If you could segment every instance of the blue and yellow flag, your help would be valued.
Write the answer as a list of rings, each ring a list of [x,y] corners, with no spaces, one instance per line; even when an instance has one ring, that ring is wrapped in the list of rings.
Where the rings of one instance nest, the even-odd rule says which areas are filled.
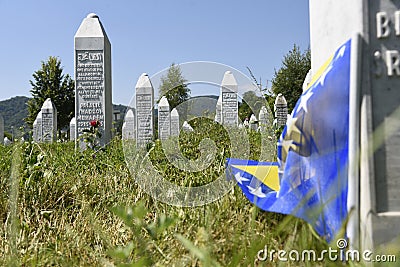
[[[277,149],[278,163],[272,163],[235,159],[227,159],[227,177],[235,179],[246,197],[260,208],[267,211],[293,215],[309,222],[317,232],[329,242],[340,230],[346,218],[348,154],[349,103],[350,65],[350,55],[351,39],[339,48],[315,76],[306,90],[298,101],[286,124],[278,143]]]

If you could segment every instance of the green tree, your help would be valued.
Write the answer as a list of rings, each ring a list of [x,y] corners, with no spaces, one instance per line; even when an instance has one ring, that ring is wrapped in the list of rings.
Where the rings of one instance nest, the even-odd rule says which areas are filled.
[[[311,67],[311,56],[310,49],[308,49],[304,52],[302,54],[298,46],[294,45],[292,50],[288,54],[284,56],[282,63],[282,67],[277,71],[275,70],[274,78],[272,80],[272,96],[268,97],[268,102],[270,106],[271,110],[273,110],[273,105],[276,96],[280,93],[282,93],[286,99],[288,104],[288,111],[290,114],[300,96],[302,93],[302,86],[305,78],[308,72]]]
[[[255,92],[253,91],[248,91],[244,93],[242,99],[244,100],[240,103],[238,113],[239,113],[239,117],[243,122],[247,116],[248,119],[253,113],[258,117],[261,107],[266,104],[266,101],[264,97],[257,96]]]
[[[45,100],[50,97],[57,110],[57,126],[59,130],[69,126],[70,121],[74,115],[75,100],[74,91],[74,82],[68,74],[63,75],[63,69],[61,66],[61,61],[56,57],[50,56],[46,62],[42,61],[41,64],[41,68],[33,73],[33,81],[30,79],[32,97],[28,102],[28,115],[25,120],[28,125],[32,128],[32,125]]]
[[[168,70],[168,72],[166,76],[161,77],[161,84],[159,88],[159,101],[163,95],[167,97],[171,110],[179,105],[189,99],[190,95],[190,90],[187,86],[187,81],[182,75],[181,70],[179,66],[172,63]]]

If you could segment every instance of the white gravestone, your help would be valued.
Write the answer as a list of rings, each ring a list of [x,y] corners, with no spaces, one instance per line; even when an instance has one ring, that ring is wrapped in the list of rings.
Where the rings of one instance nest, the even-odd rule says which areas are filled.
[[[185,120],[182,126],[182,130],[186,131],[187,132],[193,132],[194,129],[192,128],[190,124],[186,121]]]
[[[153,128],[154,116],[153,112],[154,96],[154,90],[150,80],[147,74],[143,73],[139,78],[135,87],[136,93],[136,114],[137,144],[138,146],[142,146],[153,141]]]
[[[52,102],[50,98],[47,98],[43,104],[42,108],[41,109],[42,121],[41,125],[42,131],[42,141],[45,142],[50,142],[48,143],[55,142],[57,139],[57,110],[55,106]]]
[[[274,106],[276,122],[277,126],[280,127],[285,125],[287,120],[288,114],[287,102],[284,96],[280,93],[279,93],[275,100]]]
[[[37,142],[41,142],[42,140],[42,111],[40,110],[36,118],[37,126],[36,136],[36,140],[33,141]]]
[[[170,108],[169,103],[166,97],[164,95],[160,100],[158,106],[158,136],[160,140],[164,140],[168,139],[171,134],[171,129],[170,120],[171,122],[170,113]]]
[[[75,133],[76,129],[76,121],[75,117],[73,117],[70,122],[70,140],[73,141],[76,139]]]
[[[351,66],[356,66],[351,73],[350,89],[349,144],[349,168],[348,209],[356,209],[350,216],[347,231],[352,246],[363,250],[377,248],[393,242],[396,247],[400,247],[400,152],[400,92],[400,0],[328,0],[324,1],[316,0],[310,0],[310,35],[312,70],[318,69],[334,50],[356,33],[360,34],[357,45],[352,43],[352,53],[357,51],[356,60],[351,62]]]
[[[170,116],[171,120],[171,136],[179,136],[180,130],[179,118],[179,114],[176,108],[174,108],[171,112]]]
[[[221,83],[221,123],[225,125],[238,126],[238,98],[237,94],[238,90],[238,85],[231,71],[226,71],[224,75],[223,79]]]
[[[132,109],[129,109],[126,114],[122,128],[122,139],[125,140],[132,140],[136,139],[135,122],[135,117]]]
[[[258,127],[258,121],[255,115],[253,114],[252,114],[249,121],[250,125],[250,129],[257,131]]]
[[[268,124],[269,126],[269,120],[270,120],[268,111],[266,107],[264,106],[262,106],[259,113],[259,126],[261,127],[260,129],[264,131],[264,129],[265,131]]]
[[[222,98],[220,93],[216,106],[216,111],[215,120],[217,123],[221,123],[221,119],[222,105]]]
[[[0,142],[3,143],[4,137],[4,120],[2,115],[0,115]]]
[[[6,137],[4,137],[4,141],[3,141],[5,146],[7,146],[11,144],[12,142]]]
[[[34,142],[37,142],[38,138],[38,131],[37,118],[35,118],[35,119],[32,126],[33,126],[32,129],[32,138]]]
[[[97,15],[92,13],[87,16],[82,22],[75,35],[75,107],[76,129],[77,145],[83,150],[86,146],[80,137],[85,129],[89,129],[91,121],[96,120],[100,121],[99,131],[102,135],[99,141],[102,147],[109,142],[111,138],[112,120],[113,111],[112,104],[111,57],[111,45],[103,26],[100,21]]]

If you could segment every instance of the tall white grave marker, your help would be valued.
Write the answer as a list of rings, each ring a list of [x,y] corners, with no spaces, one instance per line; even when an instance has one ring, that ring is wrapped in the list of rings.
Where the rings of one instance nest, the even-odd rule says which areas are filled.
[[[76,134],[76,121],[75,117],[73,117],[70,122],[70,140],[73,141],[76,139],[75,132]]]
[[[0,115],[0,144],[1,142],[3,145],[4,140],[3,142],[4,138],[4,120],[2,115]]]
[[[238,126],[238,95],[237,97],[238,89],[238,85],[231,71],[226,71],[224,75],[223,79],[221,83],[221,102],[222,100],[221,109],[221,120],[222,124],[227,125],[234,126]]]
[[[100,142],[102,146],[108,143],[111,137],[112,121],[112,93],[111,70],[111,45],[97,14],[90,13],[82,22],[75,36],[75,105],[76,131],[77,143],[81,149],[85,148],[84,142],[79,138],[82,134],[83,130],[90,128],[90,121],[95,120],[100,121],[100,125],[99,130],[102,135]]]
[[[125,140],[131,140],[136,139],[135,122],[135,117],[132,109],[129,109],[126,114],[122,129],[122,139]]]
[[[45,142],[53,142],[57,140],[57,110],[55,106],[52,102],[50,98],[47,98],[43,104],[42,109],[41,107],[42,121],[41,125],[42,131],[42,141]]]
[[[222,105],[222,97],[220,93],[216,106],[216,111],[215,120],[217,123],[221,123],[221,119]]]
[[[179,114],[176,108],[174,108],[171,112],[170,116],[171,120],[171,136],[179,136],[180,130],[179,118]]]
[[[278,127],[284,126],[286,124],[287,118],[288,113],[287,102],[284,96],[280,93],[279,93],[275,100],[274,106],[276,122]]]
[[[153,113],[154,95],[154,90],[150,80],[147,74],[143,73],[139,78],[135,87],[136,91],[136,121],[137,137],[136,141],[138,146],[142,146],[152,141],[153,139],[153,127],[154,117]]]
[[[350,83],[349,144],[348,209],[355,209],[350,215],[347,231],[351,246],[362,250],[383,247],[392,241],[399,248],[400,224],[400,108],[400,0],[355,0],[351,1],[343,0],[310,0],[310,36],[312,69],[317,70],[323,63],[339,46],[352,37],[352,55]]]
[[[158,106],[158,135],[160,140],[163,140],[168,139],[171,134],[171,129],[170,120],[171,122],[170,113],[170,108],[169,103],[166,97],[164,95],[160,100]]]

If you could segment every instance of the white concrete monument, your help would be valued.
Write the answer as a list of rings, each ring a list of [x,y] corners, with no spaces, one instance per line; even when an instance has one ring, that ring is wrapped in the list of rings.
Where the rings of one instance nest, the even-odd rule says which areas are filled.
[[[160,100],[158,106],[158,136],[160,140],[164,140],[168,139],[171,134],[171,129],[170,106],[168,101],[166,97],[164,95]]]
[[[48,143],[55,142],[57,139],[57,110],[50,98],[47,98],[43,104],[41,109],[42,121],[41,125],[42,131],[42,141],[45,142],[50,142]]]
[[[42,111],[40,110],[37,116],[35,121],[36,121],[37,124],[36,125],[37,128],[36,133],[36,140],[33,141],[37,142],[41,142],[42,140]]]
[[[354,209],[350,216],[347,231],[351,247],[363,250],[381,248],[393,243],[398,249],[400,245],[400,108],[400,0],[324,0],[310,0],[310,35],[312,69],[317,70],[339,46],[353,36],[352,55],[355,59],[351,63],[352,72],[350,77],[349,158],[348,209]]]
[[[103,26],[96,14],[90,13],[82,22],[75,35],[75,106],[76,128],[77,145],[84,150],[86,146],[80,137],[84,129],[90,128],[90,122],[94,120],[100,121],[99,131],[102,135],[100,139],[100,145],[103,146],[109,142],[111,138],[112,120],[113,111],[112,102],[111,61],[111,45]]]
[[[267,126],[270,122],[269,114],[267,108],[264,106],[262,106],[259,113],[259,125],[261,128],[261,130],[265,130]]]
[[[217,123],[221,123],[221,119],[222,105],[222,98],[220,93],[216,106],[216,111],[215,120]]]
[[[154,90],[150,80],[147,74],[143,73],[139,78],[135,87],[136,93],[136,123],[137,137],[136,142],[139,147],[145,145],[153,140],[153,130],[154,116],[153,112],[154,98]]]
[[[176,108],[174,108],[171,112],[170,116],[171,120],[171,136],[179,136],[180,130],[179,118],[179,114]]]
[[[238,95],[237,97],[238,89],[238,85],[231,71],[226,71],[224,75],[223,79],[221,83],[221,123],[225,125],[238,126]]]
[[[250,125],[250,129],[257,131],[258,127],[258,121],[255,115],[253,114],[252,114],[249,121]]]
[[[73,117],[70,122],[70,140],[73,141],[76,139],[75,132],[76,134],[76,121],[75,117]]]
[[[279,93],[275,100],[274,106],[275,116],[277,124],[278,127],[285,126],[287,120],[288,114],[287,102],[284,96],[280,93]]]
[[[125,140],[132,140],[136,139],[135,120],[135,118],[134,113],[132,109],[129,109],[126,114],[122,128],[122,139]]]
[[[0,143],[4,144],[3,143],[4,137],[4,120],[2,115],[0,115]]]
[[[191,126],[187,121],[184,121],[183,125],[182,126],[182,130],[186,131],[187,132],[192,132],[194,130]]]

